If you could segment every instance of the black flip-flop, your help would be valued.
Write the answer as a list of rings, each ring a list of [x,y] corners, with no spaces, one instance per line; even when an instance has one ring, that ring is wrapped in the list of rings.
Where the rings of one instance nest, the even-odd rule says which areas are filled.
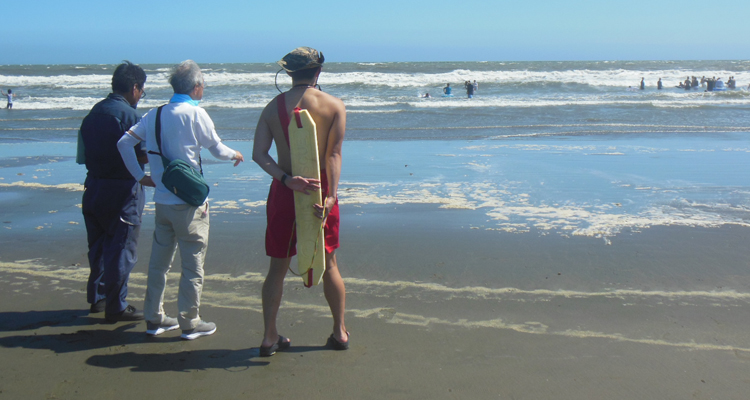
[[[286,337],[279,335],[278,341],[272,345],[267,347],[261,345],[259,352],[261,357],[269,357],[274,355],[277,351],[287,349],[291,346],[291,341],[286,341]]]
[[[327,344],[327,346],[332,348],[335,350],[348,350],[349,348],[349,340],[346,341],[348,342],[340,342],[336,339],[335,338],[333,332],[328,339]],[[350,336],[348,332],[347,333],[347,339]]]

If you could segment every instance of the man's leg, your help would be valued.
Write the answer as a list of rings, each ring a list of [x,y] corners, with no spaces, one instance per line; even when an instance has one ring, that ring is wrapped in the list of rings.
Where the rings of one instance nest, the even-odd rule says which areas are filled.
[[[130,225],[120,221],[113,236],[107,236],[104,246],[104,284],[107,301],[106,312],[109,314],[116,314],[125,310],[128,305],[126,299],[128,292],[128,285],[129,276],[137,261],[137,256],[136,249],[140,226],[136,225]]]
[[[192,207],[187,205],[171,206],[175,217],[175,228],[182,264],[178,296],[178,321],[183,331],[195,329],[201,320],[199,313],[200,301],[202,291],[204,274],[204,262],[208,244],[210,221],[208,211],[209,205],[206,203],[200,207]]]
[[[275,258],[271,257],[269,271],[262,288],[262,300],[264,323],[265,329],[263,342],[260,346],[269,347],[276,343],[279,339],[279,335],[276,324],[277,316],[283,293],[283,287],[284,279],[289,268],[291,258]]]
[[[345,299],[346,295],[344,283],[337,266],[337,262],[335,252],[332,253],[326,253],[326,270],[323,276],[324,290],[325,297],[328,303],[332,313],[334,325],[333,326],[333,334],[335,339],[343,344],[349,340],[344,321],[345,305]]]
[[[155,219],[155,225],[152,244],[152,249],[149,263],[146,294],[144,304],[144,316],[147,321],[156,324],[161,324],[164,316],[163,303],[164,293],[167,279],[167,275],[171,267],[175,252],[176,244],[174,232],[171,224],[165,212],[166,205],[156,204]]]
[[[83,201],[83,215],[86,228],[88,245],[88,257],[90,272],[87,284],[87,302],[93,305],[100,301],[105,299],[104,284],[102,280],[104,272],[103,253],[104,242],[106,233],[100,226],[93,210],[89,210],[94,206],[88,203],[90,193],[84,192]],[[93,188],[87,188],[87,192],[93,190]]]
[[[87,284],[87,302],[93,305],[100,301],[105,299],[105,293],[103,280],[104,266],[102,255],[102,251],[104,239],[104,235],[101,235],[100,237],[89,243],[88,260],[89,261],[90,273]],[[89,237],[93,236],[90,232]]]

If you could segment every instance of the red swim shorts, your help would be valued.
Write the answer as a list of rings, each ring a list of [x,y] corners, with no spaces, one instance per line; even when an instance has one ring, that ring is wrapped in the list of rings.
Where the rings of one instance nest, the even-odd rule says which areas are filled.
[[[292,231],[295,219],[294,198],[293,190],[274,178],[271,185],[267,202],[267,227],[265,239],[266,253],[269,257],[280,258],[286,258],[296,255],[296,233]],[[327,253],[331,253],[339,247],[339,206],[337,200],[329,214],[324,227],[325,248]],[[321,173],[321,184],[323,199],[327,196],[328,188],[327,175],[324,169]]]

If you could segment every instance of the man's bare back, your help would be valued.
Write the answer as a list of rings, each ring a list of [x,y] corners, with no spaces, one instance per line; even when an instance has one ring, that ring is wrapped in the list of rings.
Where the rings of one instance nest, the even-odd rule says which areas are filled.
[[[345,125],[345,111],[343,103],[339,99],[321,91],[303,86],[304,87],[293,88],[285,94],[285,107],[288,115],[292,115],[295,107],[308,110],[316,124],[320,164],[321,169],[326,169],[326,153],[330,136],[343,136]],[[277,144],[278,162],[280,167],[287,172],[291,173],[291,161],[288,144],[284,136],[277,110],[279,96],[265,107],[260,121],[265,123],[270,129],[274,140]],[[285,143],[285,146],[279,146],[278,143]]]
[[[312,82],[298,83],[291,89],[285,93],[285,107],[288,115],[292,116],[295,106],[308,110],[316,124],[317,131],[320,165],[321,170],[325,170],[328,180],[328,193],[332,200],[336,198],[341,169],[341,149],[345,133],[346,121],[346,111],[343,102],[337,98],[312,87]],[[285,175],[291,175],[291,157],[289,147],[284,135],[278,113],[278,106],[279,96],[268,104],[263,111],[256,128],[254,143],[253,158],[269,175],[280,180]],[[307,192],[318,188],[319,181],[308,179],[303,182],[298,177],[294,177],[293,183],[289,183],[294,190]],[[273,140],[277,143],[277,157],[278,162],[268,155]]]

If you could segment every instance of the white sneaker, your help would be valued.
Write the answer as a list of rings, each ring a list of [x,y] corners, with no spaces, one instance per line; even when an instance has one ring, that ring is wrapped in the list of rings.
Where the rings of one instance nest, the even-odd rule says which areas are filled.
[[[202,336],[207,336],[215,333],[217,329],[215,323],[210,322],[206,322],[201,320],[195,328],[190,330],[183,330],[182,333],[181,338],[187,340],[192,340]]]
[[[147,321],[147,328],[146,333],[147,335],[156,336],[168,331],[174,330],[179,328],[179,325],[177,319],[172,317],[164,316],[162,322],[159,324],[155,324]]]

